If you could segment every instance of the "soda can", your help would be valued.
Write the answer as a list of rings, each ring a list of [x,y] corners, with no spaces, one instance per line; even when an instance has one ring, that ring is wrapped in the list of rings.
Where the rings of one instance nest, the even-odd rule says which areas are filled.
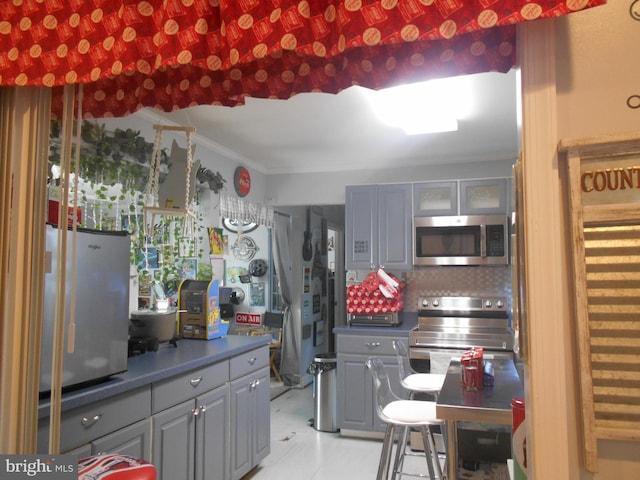
[[[527,480],[528,476],[527,469],[526,440],[525,405],[524,398],[513,398],[512,403],[512,452],[514,463],[514,480]]]

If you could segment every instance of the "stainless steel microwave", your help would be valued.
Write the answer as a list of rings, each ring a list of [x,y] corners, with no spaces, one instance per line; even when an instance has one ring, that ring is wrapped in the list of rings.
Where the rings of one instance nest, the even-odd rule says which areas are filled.
[[[471,216],[448,216],[414,217],[414,265],[503,265],[509,263],[508,240],[508,217],[504,215],[475,215]]]

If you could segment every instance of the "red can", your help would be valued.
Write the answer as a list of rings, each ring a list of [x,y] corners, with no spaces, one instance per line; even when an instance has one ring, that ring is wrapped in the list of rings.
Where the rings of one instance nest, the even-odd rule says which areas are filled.
[[[512,454],[514,461],[514,480],[527,480],[526,431],[525,414],[525,402],[523,398],[514,398],[512,401]]]
[[[483,348],[473,348],[463,353],[461,360],[461,382],[464,388],[468,390],[477,390],[483,388],[484,367],[483,354]]]

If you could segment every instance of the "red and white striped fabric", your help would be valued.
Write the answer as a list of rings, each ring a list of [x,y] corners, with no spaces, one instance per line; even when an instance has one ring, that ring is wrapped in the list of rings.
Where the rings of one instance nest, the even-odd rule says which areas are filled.
[[[115,454],[108,454],[81,458],[78,462],[78,480],[156,480],[156,469],[153,465],[146,461],[125,455]]]

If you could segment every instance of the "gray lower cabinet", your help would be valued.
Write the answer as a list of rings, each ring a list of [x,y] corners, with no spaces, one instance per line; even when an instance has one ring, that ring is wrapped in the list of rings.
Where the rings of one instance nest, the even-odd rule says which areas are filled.
[[[385,426],[380,420],[375,410],[374,387],[372,377],[365,364],[368,359],[373,356],[378,357],[384,364],[394,393],[398,396],[406,395],[400,384],[398,362],[392,342],[395,337],[364,335],[337,335],[337,401],[338,427],[342,430],[352,430],[384,432]],[[406,340],[405,337],[398,338]]]
[[[103,453],[122,453],[152,462],[158,470],[157,480],[238,480],[270,453],[270,388],[269,349],[266,345],[261,347],[200,368],[175,375],[140,388],[64,412],[61,417],[60,452],[76,454],[81,457]],[[40,420],[38,434],[38,453],[49,452],[49,420],[45,418]]]
[[[84,456],[106,451],[115,452],[119,445],[141,454],[141,459],[150,460],[149,440],[150,432],[148,423],[140,423],[151,416],[151,385],[141,388],[64,412],[61,416],[60,429],[60,441],[59,450],[64,453],[71,452]],[[38,432],[38,453],[45,453],[49,451],[49,418],[44,418],[39,421]]]
[[[201,480],[213,478],[229,479],[229,452],[227,439],[229,435],[229,385],[225,384],[215,389],[153,415],[153,462],[158,470],[158,480]]]
[[[151,420],[147,418],[141,421],[112,433],[92,442],[92,448],[91,455],[118,453],[140,459],[150,461],[151,457]]]
[[[246,474],[270,453],[270,371],[269,367],[264,367],[256,371],[231,381],[231,480],[238,480]]]

